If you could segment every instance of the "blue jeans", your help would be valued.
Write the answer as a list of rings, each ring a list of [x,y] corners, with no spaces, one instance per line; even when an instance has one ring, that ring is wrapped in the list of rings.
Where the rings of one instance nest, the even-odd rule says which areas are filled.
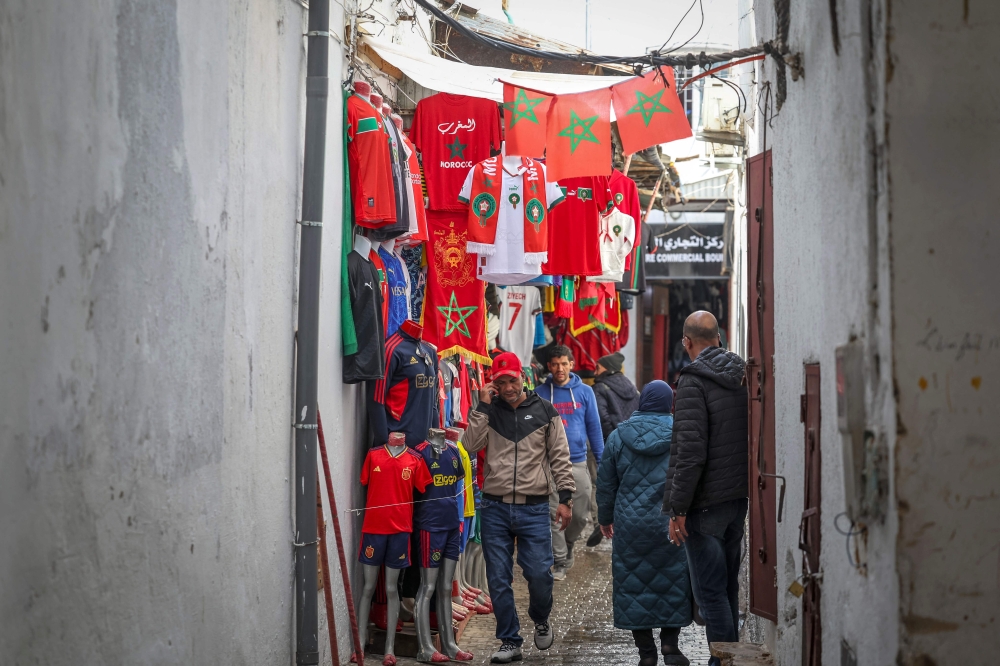
[[[691,512],[686,519],[687,538],[685,544],[691,579],[692,590],[706,624],[707,642],[738,642],[739,615],[738,602],[739,586],[738,579],[744,524],[747,513],[748,500],[744,498],[730,501]],[[719,664],[718,659],[713,657],[709,664]]]
[[[520,626],[512,590],[515,540],[517,545],[517,561],[528,584],[529,598],[528,616],[536,623],[547,622],[552,606],[553,575],[550,571],[553,561],[548,503],[517,505],[488,500],[483,498],[480,505],[481,535],[490,595],[497,624],[496,636],[500,641],[521,645],[523,641],[519,634]]]

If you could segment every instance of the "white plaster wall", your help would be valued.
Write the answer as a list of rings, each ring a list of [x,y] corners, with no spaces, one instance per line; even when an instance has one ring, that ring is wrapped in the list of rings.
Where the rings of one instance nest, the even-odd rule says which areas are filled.
[[[205,3],[182,0],[39,3],[12,0],[0,6],[0,378],[0,653],[9,664],[281,663],[290,660],[293,646],[290,455],[295,273],[304,65],[304,9],[297,2]],[[353,427],[343,423],[333,438]]]
[[[1000,60],[995,41],[1000,30],[1000,4],[977,1],[893,0],[890,27],[892,68],[888,83],[887,103],[892,243],[893,356],[900,429],[896,452],[896,500],[899,506],[898,554],[903,664],[992,664],[1000,647],[1000,416],[1000,301],[996,271],[1000,261],[996,189],[1000,173],[1000,110],[994,102]]]
[[[876,69],[885,44],[876,27],[873,65],[867,47],[869,2],[839,2],[841,51],[835,56],[830,33],[829,3],[824,0],[803,0],[791,3],[790,48],[803,53],[807,76],[795,82],[788,78],[788,98],[779,114],[767,128],[767,148],[773,149],[774,227],[774,287],[769,299],[775,313],[776,448],[778,473],[788,480],[784,522],[778,525],[778,622],[773,630],[779,664],[800,664],[801,601],[786,591],[802,569],[798,527],[803,506],[804,430],[799,417],[805,363],[819,362],[822,369],[822,571],[823,663],[840,663],[841,639],[856,652],[859,664],[883,665],[895,662],[897,650],[898,588],[895,570],[895,516],[891,512],[884,524],[870,524],[862,572],[849,565],[845,540],[833,527],[835,516],[845,510],[842,481],[841,442],[836,423],[835,348],[856,337],[865,344],[868,426],[891,440],[894,434],[894,413],[891,402],[889,335],[888,267],[885,258],[887,238],[872,154],[880,148],[880,113],[866,98],[868,67]],[[773,4],[767,1],[755,3],[756,35],[763,41],[774,36]],[[771,81],[771,109],[774,105],[775,68],[769,61],[757,73],[756,105],[764,107],[762,82]],[[765,127],[759,114],[751,134],[751,155],[763,149]],[[879,296],[869,308],[869,293]]]

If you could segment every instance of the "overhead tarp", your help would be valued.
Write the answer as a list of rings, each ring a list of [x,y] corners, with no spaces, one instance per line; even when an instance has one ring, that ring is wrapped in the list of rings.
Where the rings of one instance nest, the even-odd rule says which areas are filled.
[[[361,40],[377,52],[379,56],[400,70],[423,87],[442,92],[485,98],[498,102],[503,102],[503,82],[552,94],[563,94],[583,92],[608,87],[623,81],[628,77],[608,76],[594,76],[518,71],[518,70],[476,66],[444,59],[424,52],[419,52],[366,35]]]

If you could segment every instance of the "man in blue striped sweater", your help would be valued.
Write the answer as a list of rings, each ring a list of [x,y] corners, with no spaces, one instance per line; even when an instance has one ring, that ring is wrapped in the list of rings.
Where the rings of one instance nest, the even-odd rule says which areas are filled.
[[[592,483],[587,464],[587,452],[588,442],[598,466],[604,449],[604,440],[594,391],[572,372],[574,360],[571,350],[567,346],[557,345],[551,350],[548,362],[549,376],[536,392],[541,397],[551,403],[562,417],[568,441],[576,488],[572,501],[572,520],[566,531],[552,530],[554,567],[553,574],[555,580],[564,580],[568,569],[572,567],[574,545],[586,526],[590,511]],[[554,518],[559,498],[553,494],[550,499],[551,512]]]

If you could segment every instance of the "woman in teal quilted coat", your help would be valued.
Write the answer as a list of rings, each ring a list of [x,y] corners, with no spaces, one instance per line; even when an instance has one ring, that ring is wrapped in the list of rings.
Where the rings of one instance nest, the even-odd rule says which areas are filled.
[[[690,663],[677,647],[680,629],[692,622],[692,602],[685,550],[670,543],[668,538],[669,518],[660,513],[670,455],[673,392],[667,383],[657,380],[647,385],[641,393],[638,410],[608,437],[600,465],[597,482],[598,521],[606,537],[613,538],[614,623],[617,628],[631,630],[640,655],[639,666],[656,666],[658,657],[652,630],[659,628],[664,663],[673,666],[686,666]]]

